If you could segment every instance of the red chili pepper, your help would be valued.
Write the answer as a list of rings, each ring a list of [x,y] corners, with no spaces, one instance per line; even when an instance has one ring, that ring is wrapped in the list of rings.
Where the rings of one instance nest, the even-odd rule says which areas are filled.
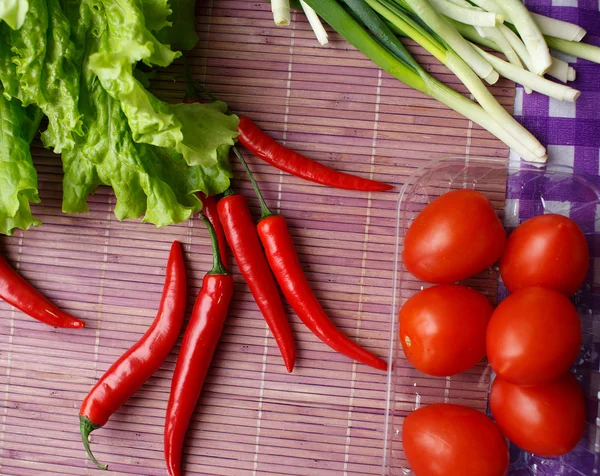
[[[302,321],[316,336],[333,349],[348,357],[380,370],[387,370],[387,363],[378,357],[363,348],[343,334],[328,317],[314,294],[304,273],[291,236],[285,220],[282,216],[274,214],[269,210],[264,200],[248,166],[239,152],[234,146],[234,151],[242,163],[250,179],[261,204],[262,216],[257,226],[258,233],[270,266],[288,302]]]
[[[186,272],[180,242],[173,242],[167,266],[165,283],[159,309],[151,326],[140,340],[112,365],[95,385],[83,401],[80,411],[80,427],[84,446],[90,459],[101,469],[107,469],[107,466],[101,465],[92,454],[89,443],[89,434],[104,425],[113,414],[151,377],[164,361],[176,342],[182,326],[186,307]]]
[[[261,246],[247,202],[244,196],[237,194],[231,194],[220,200],[217,206],[220,220],[223,226],[227,240],[242,274],[270,329],[280,350],[288,372],[292,372],[295,362],[296,352],[293,334],[284,309],[278,289]]]
[[[264,132],[247,116],[241,115],[238,127],[239,134],[238,139],[250,152],[275,167],[297,177],[305,180],[335,188],[360,191],[375,192],[391,190],[394,186],[335,170],[300,154],[278,143]],[[195,102],[200,100],[198,96],[188,68],[185,73],[188,80],[185,102]],[[218,99],[202,86],[198,85],[204,93],[212,100]]]
[[[334,325],[325,312],[314,294],[304,273],[285,220],[281,215],[272,215],[260,220],[257,226],[259,236],[264,248],[270,266],[288,302],[305,325],[322,341],[336,351],[352,359],[381,370],[387,370],[386,362],[360,346],[346,336]]]
[[[278,143],[259,128],[252,120],[245,116],[240,116],[238,130],[239,134],[238,139],[251,153],[277,168],[297,177],[320,184],[336,188],[361,191],[369,191],[373,192],[391,190],[393,186],[372,180],[366,179],[338,171],[306,157]]]
[[[82,328],[85,326],[84,322],[63,311],[53,304],[23,278],[0,256],[0,298],[37,320],[55,327],[64,328]]]
[[[199,196],[203,204],[203,208],[202,212],[209,220],[215,231],[219,247],[221,259],[227,269],[228,263],[227,244],[223,228],[218,215],[217,205],[218,201],[215,196],[208,197],[200,191]]]
[[[210,233],[213,249],[213,269],[204,277],[203,284],[194,307],[192,315],[184,336],[174,372],[166,416],[164,432],[164,452],[169,476],[181,476],[181,462],[184,439],[191,418],[201,394],[203,385],[224,326],[233,292],[233,279],[221,261],[217,236],[209,221],[205,220]]]

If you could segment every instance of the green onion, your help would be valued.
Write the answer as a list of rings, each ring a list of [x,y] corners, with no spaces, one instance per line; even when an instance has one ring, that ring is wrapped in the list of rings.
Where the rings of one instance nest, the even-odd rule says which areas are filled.
[[[578,25],[560,20],[545,16],[533,13],[531,13],[534,20],[544,35],[557,37],[563,39],[577,42],[581,41],[586,34],[586,30]]]
[[[488,61],[505,77],[535,91],[559,100],[573,102],[579,97],[580,91],[564,85],[552,82],[524,69],[516,67],[509,63],[504,61],[474,45],[480,54]]]
[[[488,38],[484,38],[473,26],[464,24],[454,20],[449,20],[453,27],[466,39],[472,42],[478,43],[478,44],[495,50],[500,52],[499,46]]]
[[[426,74],[418,62],[413,57],[385,23],[369,6],[365,0],[340,0],[348,6],[359,22],[373,33],[373,34],[382,44],[387,49],[408,66],[421,75]]]
[[[600,48],[591,45],[546,37],[546,40],[551,47],[558,51],[568,50],[563,52],[572,54],[577,57],[576,52],[588,56],[591,61],[595,56],[600,62]],[[453,24],[462,35],[469,40],[480,45],[485,46],[501,53],[499,46],[489,39],[481,36],[474,27],[458,23],[453,21]],[[531,71],[531,59],[526,49],[518,36],[509,28],[504,25],[499,25],[498,28],[504,33],[527,68]],[[564,82],[563,62],[557,58],[552,57],[552,65],[546,73],[554,78]],[[569,66],[567,72],[567,81],[574,81],[576,76],[575,69]]]
[[[509,133],[489,114],[480,106],[426,74],[421,75],[406,63],[390,52],[375,39],[345,10],[334,0],[305,0],[326,22],[351,44],[360,50],[376,64],[390,74],[406,84],[440,101],[474,122],[482,126],[508,145],[526,160],[534,162],[544,162],[547,157],[536,154],[523,144],[520,139]]]
[[[501,13],[500,9],[494,0],[470,0],[470,2],[488,12]],[[510,21],[511,15],[510,17],[510,12],[504,14],[505,21]]]
[[[520,58],[503,33],[500,27],[507,28],[501,23],[494,27],[476,27],[477,32],[484,38],[488,38],[492,41],[499,47],[499,51],[503,53],[509,61],[516,66],[523,67]],[[466,0],[451,0],[456,4],[464,7],[475,8]],[[456,20],[462,23],[467,23],[458,18]]]
[[[431,4],[443,15],[466,24],[470,24],[476,26],[493,27],[499,24],[503,23],[504,19],[503,15],[492,12],[486,12],[482,10],[471,7],[466,7],[447,0],[431,0]]]
[[[469,66],[480,77],[490,84],[495,84],[499,78],[498,74],[489,63],[483,59],[446,19],[437,13],[428,0],[404,0],[417,16],[441,37]]]
[[[532,62],[531,57],[525,45],[519,36],[512,30],[505,25],[500,25],[498,28],[503,35],[512,47],[521,60],[525,65],[528,70],[532,71],[534,67]]]
[[[315,11],[302,0],[300,0],[300,4],[316,36],[319,43],[323,46],[328,44],[328,35]]]
[[[570,66],[567,62],[552,56],[552,64],[546,74],[557,79],[565,84],[569,79],[569,70]]]
[[[539,28],[530,13],[520,0],[498,0],[497,5],[506,18],[510,17],[511,20],[521,37],[531,57],[533,67],[532,71],[537,74],[541,75],[545,73],[552,64],[549,49]]]
[[[583,59],[597,63],[600,63],[600,47],[578,42],[566,40],[549,36],[547,36],[546,41],[549,46],[554,49]]]
[[[580,41],[586,35],[586,31],[578,25],[533,13],[530,14],[543,35],[556,37],[572,41]],[[504,10],[500,8],[500,3],[504,0],[497,0],[497,2],[493,0],[471,0],[471,2],[489,12],[504,13],[505,21],[514,24],[513,17],[515,15],[513,11]]]
[[[289,0],[271,0],[271,7],[274,19],[275,24],[278,26],[287,26],[290,24],[291,18],[290,4]]]
[[[446,48],[419,25],[409,24],[407,15],[387,0],[365,0],[369,5],[379,14],[409,37],[418,42],[437,59],[448,67],[468,89],[484,110],[498,121],[507,132],[518,139],[524,146],[538,156],[543,157],[546,153],[545,149],[539,141],[525,128],[512,117],[496,99],[478,77],[454,51]],[[428,41],[421,43],[422,38],[429,36]]]
[[[500,28],[499,27],[504,25],[500,25],[497,27],[489,28],[482,28],[478,29],[479,33],[485,38],[488,38],[496,44],[500,50],[506,57],[508,61],[518,67],[523,67],[519,56]]]

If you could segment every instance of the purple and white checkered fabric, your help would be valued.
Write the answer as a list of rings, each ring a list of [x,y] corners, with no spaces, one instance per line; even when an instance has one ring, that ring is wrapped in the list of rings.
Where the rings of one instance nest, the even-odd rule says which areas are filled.
[[[514,450],[511,476],[534,474],[548,476],[562,475],[575,476],[600,475],[600,434],[599,419],[600,379],[599,364],[600,344],[600,205],[595,195],[571,180],[524,180],[522,173],[509,176],[507,188],[507,200],[506,227],[513,228],[532,216],[544,213],[558,213],[571,217],[580,224],[586,234],[593,259],[588,279],[583,291],[574,297],[582,318],[584,342],[580,358],[573,370],[586,390],[588,406],[588,424],[583,442],[570,454],[556,460],[546,460]],[[574,64],[578,78],[571,85],[582,92],[576,103],[561,102],[535,93],[527,95],[520,86],[516,91],[514,116],[547,147],[549,158],[548,169],[564,170],[561,166],[571,167],[588,175],[587,180],[592,184],[590,188],[600,189],[600,65],[555,52],[559,57]],[[583,41],[600,46],[600,0],[526,0],[526,4],[531,11],[579,24],[588,31]],[[527,168],[516,155],[511,153],[511,166]],[[507,292],[501,285],[500,297]],[[595,199],[593,206],[588,203]]]
[[[530,130],[548,148],[549,158],[551,163],[568,165],[597,177],[600,173],[599,167],[600,135],[600,65],[555,52],[557,56],[574,64],[577,74],[577,80],[568,84],[583,92],[576,103],[563,102],[538,94],[525,94],[522,88],[518,87],[515,102],[514,114],[524,126]],[[600,46],[600,0],[529,0],[525,2],[531,11],[579,24],[588,31],[583,41]],[[568,197],[557,197],[558,200],[568,200]]]

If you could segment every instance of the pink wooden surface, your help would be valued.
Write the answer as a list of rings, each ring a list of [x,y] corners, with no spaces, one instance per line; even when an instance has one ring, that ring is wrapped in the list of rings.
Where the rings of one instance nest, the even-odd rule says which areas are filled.
[[[399,189],[408,174],[430,159],[451,155],[507,157],[508,151],[500,142],[462,117],[385,75],[334,34],[328,47],[319,47],[303,15],[294,13],[292,27],[280,30],[273,25],[268,4],[238,0],[207,0],[198,4],[199,45],[190,58],[195,77],[238,112],[248,114],[276,139],[329,165],[398,185],[397,191],[380,194],[352,193],[304,183],[248,157],[270,205],[287,217],[305,269],[319,298],[335,323],[364,346],[384,357],[387,351],[392,284],[395,209]],[[142,335],[156,313],[170,243],[176,239],[184,244],[189,272],[189,309],[193,304],[202,276],[210,267],[210,249],[207,235],[199,219],[164,229],[136,222],[119,223],[112,214],[114,195],[102,188],[90,200],[90,213],[76,217],[61,214],[60,159],[35,144],[34,157],[39,173],[42,204],[33,208],[44,225],[0,241],[0,250],[21,273],[59,305],[86,320],[88,327],[81,331],[53,330],[0,303],[0,474],[7,476],[99,474],[86,459],[79,436],[77,413],[84,395],[117,357]],[[291,310],[289,314],[298,344],[298,365],[292,376],[286,373],[276,346],[235,266],[236,293],[224,334],[188,436],[185,460],[187,474],[244,475],[364,475],[381,473],[386,375],[335,354],[305,329]],[[111,474],[166,475],[162,455],[162,427],[177,347],[157,374],[91,439],[97,459],[110,465]],[[154,83],[162,97],[175,101],[182,97],[182,85],[172,81],[182,68],[178,64]],[[455,78],[418,49],[410,47],[437,77],[456,85]],[[492,89],[506,107],[512,107],[513,87],[506,81]],[[246,179],[234,185],[248,196],[258,217],[258,208]],[[432,386],[432,396],[441,390]]]

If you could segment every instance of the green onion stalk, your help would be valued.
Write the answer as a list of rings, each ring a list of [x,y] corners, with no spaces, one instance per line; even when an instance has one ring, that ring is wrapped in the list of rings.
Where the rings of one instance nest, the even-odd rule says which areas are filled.
[[[600,64],[600,47],[576,41],[563,39],[550,36],[544,36],[545,40],[548,46],[554,50],[596,63]],[[480,45],[499,51],[497,45],[488,38],[482,37],[473,26],[460,23],[453,20],[449,20],[452,24],[463,37]],[[519,51],[515,47],[515,51],[520,55]],[[521,57],[522,61],[527,64],[523,57]],[[512,31],[508,27],[507,30]]]
[[[429,33],[423,27],[413,20],[401,9],[397,7],[389,0],[364,0],[379,14],[399,30],[419,43],[429,52],[452,71],[469,90],[484,110],[494,118],[499,124],[503,128],[520,142],[537,157],[537,161],[545,161],[546,150],[539,141],[525,128],[512,117],[496,99],[482,82],[463,60],[460,56],[451,49],[446,47]],[[488,63],[490,58],[484,58]],[[424,37],[428,41],[423,41]],[[471,46],[478,53],[472,45]]]
[[[483,79],[489,84],[493,85],[498,81],[499,75],[488,62],[484,60],[447,20],[441,15],[436,10],[427,0],[403,0],[397,3],[406,6],[413,12],[440,37],[448,44],[479,77]]]
[[[382,69],[409,86],[434,98],[486,129],[510,147],[527,161],[543,163],[546,159],[544,147],[499,104],[471,69],[451,50],[446,50],[437,39],[408,17],[393,17],[405,32],[428,50],[439,60],[451,64],[454,69],[459,69],[463,78],[470,80],[477,95],[494,112],[490,112],[432,77],[417,63],[389,27],[371,8],[382,4],[374,0],[343,0],[352,10],[352,15],[335,0],[306,0],[324,20],[350,43],[360,50]],[[378,12],[386,13],[381,7]],[[378,39],[373,38],[368,30]],[[456,64],[463,65],[461,69]]]

